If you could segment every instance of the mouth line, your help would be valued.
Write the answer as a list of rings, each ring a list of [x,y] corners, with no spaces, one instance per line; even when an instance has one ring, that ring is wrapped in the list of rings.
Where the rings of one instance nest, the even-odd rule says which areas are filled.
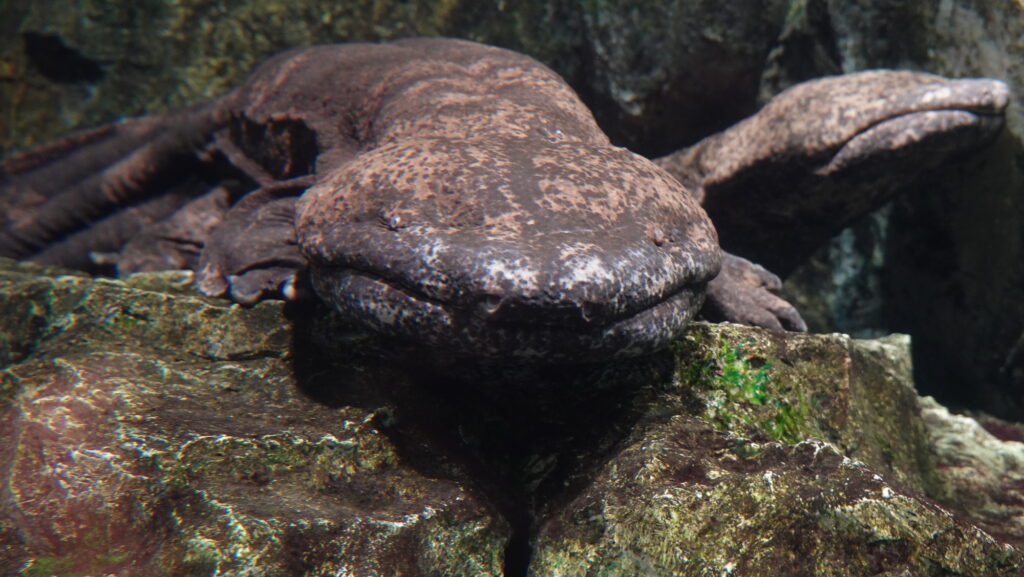
[[[935,113],[964,114],[977,118],[981,121],[1003,118],[1003,112],[993,107],[980,105],[974,107],[966,105],[962,107],[950,106],[939,106],[932,108],[926,108],[916,109],[878,119],[864,127],[847,139],[847,143],[886,124],[903,120],[919,115],[926,115]]]
[[[384,288],[400,298],[422,306],[435,308],[452,318],[468,315],[499,326],[544,329],[556,326],[562,329],[577,327],[582,332],[607,330],[629,322],[639,316],[662,307],[670,307],[671,301],[695,285],[681,281],[664,294],[636,300],[611,314],[595,315],[594,308],[600,308],[572,302],[566,303],[580,311],[578,318],[583,322],[566,323],[557,321],[546,323],[527,320],[518,323],[513,319],[494,319],[489,316],[508,303],[500,296],[483,295],[468,301],[464,305],[456,301],[442,299],[428,294],[411,283],[388,277],[375,271],[349,266],[331,267],[333,275],[342,276],[360,277]],[[564,303],[549,303],[552,309],[566,308]],[[488,313],[481,312],[485,308],[489,309]],[[450,291],[457,294],[462,291]]]
[[[941,137],[942,133],[963,134],[963,130],[977,130],[983,133],[1002,125],[1004,121],[1003,113],[997,108],[982,106],[946,107],[939,106],[932,108],[924,108],[886,117],[869,124],[851,136],[830,155],[827,162],[815,171],[819,176],[826,176],[858,164],[878,151],[895,151],[932,138]],[[915,126],[914,120],[920,116],[926,119]]]

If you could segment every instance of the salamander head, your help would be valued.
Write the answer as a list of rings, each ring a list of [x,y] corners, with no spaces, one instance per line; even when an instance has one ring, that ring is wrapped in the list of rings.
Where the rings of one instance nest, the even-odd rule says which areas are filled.
[[[759,167],[775,166],[774,171],[779,174],[786,163],[796,164],[820,176],[834,176],[891,157],[894,161],[907,159],[904,151],[923,158],[922,151],[931,151],[929,156],[943,161],[956,150],[972,150],[995,135],[1003,126],[1010,93],[1006,84],[994,79],[953,79],[910,71],[872,70],[857,73],[821,78],[794,86],[774,98],[757,114],[694,148],[703,158],[696,170],[702,173],[705,188],[736,180],[747,172],[759,172]],[[901,173],[914,173],[903,165]]]
[[[691,188],[714,221],[725,250],[750,258],[784,277],[816,249],[854,219],[878,207],[929,172],[979,148],[992,141],[1003,127],[1010,93],[1005,83],[991,79],[954,80],[917,72],[876,70],[812,80],[783,91],[753,116],[682,151],[658,160],[659,164]]]
[[[555,139],[490,139],[475,141],[416,139],[390,143],[368,152],[309,191],[299,201],[298,239],[310,262],[316,293],[344,315],[374,332],[410,341],[451,355],[522,362],[581,362],[636,355],[666,347],[700,308],[706,282],[717,273],[720,259],[715,231],[701,209],[675,180],[646,160],[623,149]]]

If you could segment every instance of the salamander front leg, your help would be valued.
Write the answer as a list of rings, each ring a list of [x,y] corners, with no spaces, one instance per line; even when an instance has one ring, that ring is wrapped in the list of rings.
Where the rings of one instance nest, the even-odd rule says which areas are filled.
[[[723,264],[720,274],[708,284],[706,300],[701,313],[705,319],[715,322],[726,321],[778,330],[785,330],[805,332],[808,328],[797,310],[789,303],[772,292],[781,288],[781,282],[779,278],[759,265],[723,251]]]
[[[297,246],[294,226],[295,196],[280,197],[280,191],[264,188],[249,194],[228,211],[224,219],[212,232],[200,256],[197,277],[198,288],[209,296],[226,296],[239,303],[249,305],[268,298],[295,300],[309,295],[306,260]]]

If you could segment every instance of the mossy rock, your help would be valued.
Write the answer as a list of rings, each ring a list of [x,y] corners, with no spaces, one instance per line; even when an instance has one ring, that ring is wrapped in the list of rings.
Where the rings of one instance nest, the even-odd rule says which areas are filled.
[[[348,391],[316,398],[303,384],[305,345],[296,332],[301,313],[272,301],[249,309],[197,295],[180,272],[135,276],[118,282],[5,261],[0,262],[0,447],[0,496],[0,561],[11,575],[84,575],[134,573],[150,575],[499,575],[530,570],[536,575],[859,575],[882,572],[1018,575],[1024,568],[1021,554],[925,497],[947,498],[912,386],[906,338],[861,342],[844,336],[777,333],[733,325],[695,323],[672,351],[638,363],[669,361],[665,377],[589,391],[607,405],[600,413],[578,388],[544,411],[513,410],[501,418],[483,413],[502,405],[461,401],[447,408],[434,388],[389,398]],[[367,387],[376,393],[411,386],[386,372],[373,375]],[[607,372],[610,380],[649,373],[632,369]],[[415,414],[449,433],[416,427]],[[514,399],[513,408],[537,397],[529,391]],[[332,369],[321,367],[321,376],[337,385]],[[597,420],[589,430],[575,430],[576,424]],[[516,462],[525,470],[507,475]]]
[[[875,470],[939,499],[945,495],[945,489],[935,470],[935,463],[911,374],[909,339],[901,334],[877,340],[860,340],[837,334],[822,335],[786,334],[726,324],[696,324],[676,346],[680,388],[677,398],[685,400],[690,413],[717,428],[744,437],[775,440],[790,444],[814,438],[834,444],[843,455],[865,462]]]
[[[0,574],[81,576],[102,574],[201,575],[443,574],[472,576],[501,574],[508,525],[458,479],[427,477],[407,465],[378,425],[373,408],[327,406],[310,399],[296,384],[291,359],[291,329],[278,302],[246,309],[186,292],[176,274],[134,277],[125,282],[89,278],[5,263],[0,271],[0,347],[6,366],[0,373],[0,420],[2,493],[0,531],[5,568]]]
[[[691,417],[676,417],[647,431],[645,436],[616,455],[597,474],[592,484],[556,515],[546,520],[535,541],[531,574],[539,577],[668,575],[689,576],[722,575],[743,576],[794,575],[836,576],[953,574],[983,577],[1019,575],[1024,568],[1024,558],[1018,550],[1000,543],[931,502],[897,488],[863,464],[846,458],[827,443],[811,440],[792,445],[739,439]]]

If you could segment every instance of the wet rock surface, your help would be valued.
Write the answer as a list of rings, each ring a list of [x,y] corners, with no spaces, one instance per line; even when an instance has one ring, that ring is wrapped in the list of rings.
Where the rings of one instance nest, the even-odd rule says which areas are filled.
[[[5,156],[12,149],[43,143],[74,128],[94,126],[122,116],[138,115],[195,103],[226,91],[270,55],[294,46],[341,41],[373,41],[402,36],[437,35],[447,30],[458,2],[357,1],[341,3],[318,0],[305,2],[187,1],[144,0],[140,2],[58,2],[54,3],[8,2],[1,7],[0,61],[6,81],[0,91],[0,103],[7,112],[0,124],[0,148]]]
[[[0,274],[3,369],[0,404],[0,474],[3,478],[0,531],[4,575],[255,575],[390,574],[499,575],[509,531],[507,524],[459,479],[427,476],[408,466],[380,427],[372,407],[331,407],[311,399],[297,386],[290,357],[290,334],[279,303],[267,303],[248,310],[196,296],[149,290],[155,285],[167,286],[167,277],[133,277],[127,284],[72,276],[34,275],[12,265]]]
[[[1020,575],[1021,554],[911,492],[893,488],[885,479],[862,464],[847,459],[828,444],[811,441],[793,445],[739,441],[691,419],[678,418],[648,432],[644,439],[620,452],[600,471],[591,486],[541,528],[533,567],[536,575],[770,575],[852,575],[949,573],[963,575]]]
[[[553,369],[505,389],[491,389],[476,381],[413,378],[394,367],[366,368],[352,365],[365,342],[335,343],[330,358],[311,350],[309,311],[267,303],[248,310],[194,294],[184,274],[146,274],[112,282],[6,262],[0,270],[0,353],[5,365],[0,375],[0,560],[4,575],[456,575],[713,574],[756,575],[780,566],[791,574],[854,575],[942,570],[968,575],[1018,575],[1024,570],[1021,552],[989,536],[1015,539],[985,507],[956,512],[962,489],[943,471],[911,382],[906,337],[861,342],[839,335],[796,335],[725,325],[695,324],[673,350],[627,367]]]
[[[589,65],[588,74],[574,85],[594,111],[599,122],[616,143],[651,157],[667,154],[721,130],[756,111],[759,84],[765,60],[778,39],[785,17],[788,2],[777,0],[744,0],[727,3],[671,1],[654,6],[649,2],[628,0],[616,2],[580,2],[584,31],[583,56]]]
[[[999,420],[985,415],[969,416],[953,414],[929,397],[924,397],[922,403],[924,420],[935,448],[939,471],[950,487],[950,498],[980,526],[993,535],[1020,547],[1024,542],[1024,432],[1020,425]]]
[[[1021,533],[1019,448],[984,436],[975,425],[926,404],[923,416],[910,386],[906,342],[862,342],[837,336],[784,336],[736,327],[696,325],[673,353],[616,370],[562,369],[514,392],[436,379],[424,384],[398,371],[354,371],[311,353],[312,345],[295,332],[304,314],[271,303],[247,311],[197,296],[175,275],[134,277],[124,284],[7,265],[0,278],[0,575],[322,575],[523,575],[729,574],[1022,574]],[[446,2],[151,2],[3,3],[0,14],[0,154],[113,118],[174,107],[222,92],[273,51],[304,44],[446,33],[530,52],[568,78],[616,140],[649,154],[664,153],[739,119],[780,88],[812,76],[882,66],[1005,79],[1015,88],[1007,135],[985,156],[940,172],[885,214],[840,239],[812,268],[803,294],[832,296],[800,306],[817,327],[874,335],[896,329],[914,334],[915,371],[927,392],[1019,419],[1024,373],[1021,145],[1020,4],[982,0],[914,1],[748,0],[722,10],[721,3],[548,2],[496,3]],[[552,382],[576,383],[556,395],[543,387]]]
[[[906,336],[862,342],[838,335],[772,337],[770,333],[726,325],[699,325],[692,329],[678,347],[679,388],[663,387],[630,434],[592,474],[589,484],[543,519],[536,534],[531,569],[535,575],[832,575],[907,574],[1020,575],[1024,558],[1013,546],[997,541],[973,524],[975,520],[1004,539],[1017,540],[1006,522],[1020,514],[1020,506],[980,507],[976,503],[1015,500],[1016,464],[990,467],[977,458],[966,469],[954,470],[946,466],[956,458],[947,445],[960,429],[937,426],[932,422],[933,401],[925,401],[925,422],[916,395],[909,386],[910,364]],[[995,442],[984,452],[992,457],[1014,451]],[[959,446],[971,454],[972,440],[962,439]],[[988,486],[984,497],[975,492],[980,483]]]

